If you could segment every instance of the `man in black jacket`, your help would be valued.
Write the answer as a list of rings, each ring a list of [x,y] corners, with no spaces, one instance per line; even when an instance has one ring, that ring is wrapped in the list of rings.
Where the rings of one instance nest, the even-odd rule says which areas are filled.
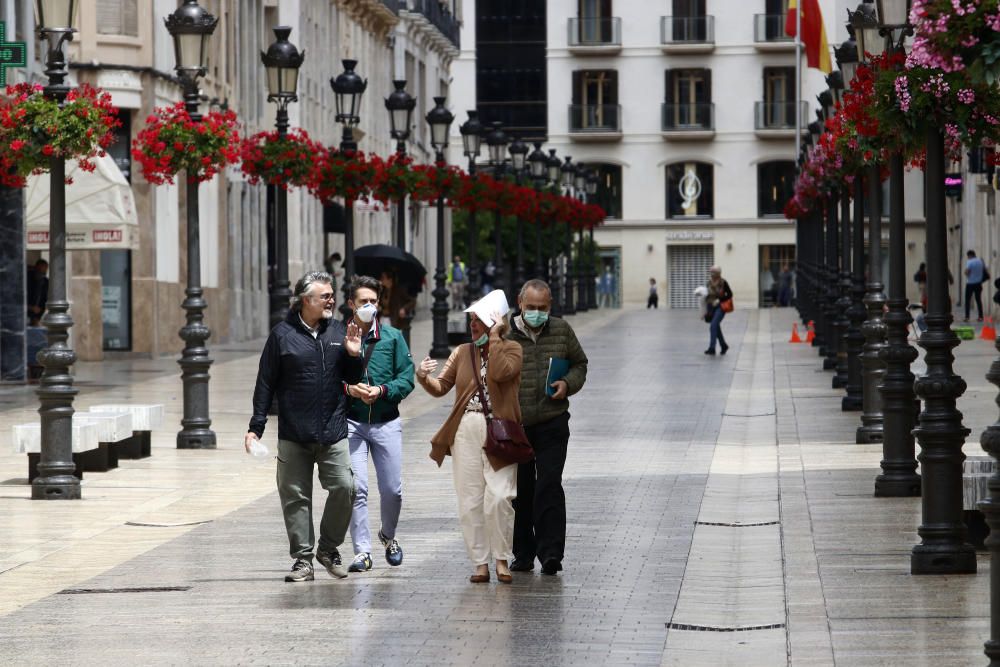
[[[341,382],[355,383],[360,380],[362,370],[360,330],[353,321],[347,325],[334,320],[335,293],[330,274],[312,271],[297,281],[288,317],[272,329],[262,354],[253,397],[253,414],[245,440],[247,450],[263,435],[269,407],[276,397],[278,405],[277,483],[292,557],[296,561],[285,579],[288,583],[314,580],[312,561],[315,538],[312,511],[313,468],[317,466],[321,484],[328,492],[320,527],[320,537],[315,557],[333,577],[342,578],[348,575],[337,548],[344,540],[351,516],[354,497],[354,483],[347,441],[346,401]]]

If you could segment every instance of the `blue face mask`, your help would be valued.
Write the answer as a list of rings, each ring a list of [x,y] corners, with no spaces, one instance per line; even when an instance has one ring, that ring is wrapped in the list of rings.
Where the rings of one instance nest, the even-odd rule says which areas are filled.
[[[489,340],[489,336],[488,333],[484,333],[478,338],[474,342],[474,346],[481,347],[487,344]]]
[[[549,317],[549,313],[544,311],[536,310],[525,310],[523,313],[523,318],[527,325],[533,328],[538,328],[545,324]]]

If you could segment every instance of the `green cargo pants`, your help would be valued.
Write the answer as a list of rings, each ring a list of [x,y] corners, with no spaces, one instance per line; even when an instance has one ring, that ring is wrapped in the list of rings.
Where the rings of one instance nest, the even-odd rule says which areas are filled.
[[[277,484],[292,558],[312,561],[315,538],[312,510],[313,468],[317,467],[321,485],[328,493],[320,525],[319,551],[329,552],[342,544],[350,522],[355,494],[354,481],[347,439],[326,447],[317,443],[305,444],[279,439],[277,459]]]

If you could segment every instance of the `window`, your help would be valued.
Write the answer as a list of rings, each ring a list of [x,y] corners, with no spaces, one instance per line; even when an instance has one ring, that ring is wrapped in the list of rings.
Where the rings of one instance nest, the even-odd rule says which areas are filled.
[[[765,8],[766,12],[764,19],[764,33],[765,41],[783,41],[789,39],[785,32],[785,23],[788,12],[788,0],[766,0]]]
[[[794,161],[772,161],[758,164],[757,170],[758,196],[758,217],[781,216],[786,202],[793,196],[796,170]]]
[[[613,70],[587,70],[573,72],[573,100],[570,130],[604,129],[615,130],[619,129],[617,90],[617,72]]]
[[[691,217],[702,217],[709,218],[714,215],[713,165],[708,163],[694,162],[673,163],[666,167],[666,218]]]
[[[131,153],[131,124],[132,112],[127,109],[119,109],[117,117],[121,124],[119,127],[114,128],[115,141],[107,149],[107,153],[115,162],[126,179],[131,183],[131,168],[132,164]]]
[[[577,36],[581,44],[607,44],[613,42],[613,31],[612,4],[611,0],[579,0],[578,6],[579,26],[579,32]]]
[[[594,202],[602,207],[608,219],[622,219],[622,167],[618,165],[588,163],[587,166],[595,170],[598,177],[597,191],[594,197]]]
[[[795,123],[794,80],[796,71],[791,67],[765,67],[763,74],[763,93],[762,128],[783,128],[794,127]]]
[[[97,19],[98,33],[106,35],[118,35],[138,37],[138,0],[97,0]]]
[[[711,71],[707,69],[678,69],[666,71],[664,128],[678,129],[689,128],[701,128],[710,129],[712,125],[711,102]]]
[[[707,38],[707,28],[705,0],[673,0],[672,5],[671,29],[672,41],[677,42],[704,42]]]

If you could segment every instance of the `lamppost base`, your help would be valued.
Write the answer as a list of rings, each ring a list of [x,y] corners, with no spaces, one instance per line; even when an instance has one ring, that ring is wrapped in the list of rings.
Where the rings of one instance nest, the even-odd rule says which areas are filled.
[[[823,361],[823,370],[836,370],[837,363],[836,359],[833,359],[829,357],[825,357]]]
[[[842,403],[841,407],[842,411],[846,412],[863,411],[863,399],[859,397],[846,396],[842,398]]]
[[[838,375],[832,378],[832,389],[841,389],[846,387],[847,383],[846,378],[843,378]]]
[[[970,574],[975,574],[977,570],[976,552],[972,545],[963,543],[959,545],[952,544],[936,546],[932,545],[915,545],[911,553],[911,575]]]
[[[876,426],[862,426],[857,429],[856,434],[856,444],[875,444],[883,442],[884,432],[881,424]]]
[[[880,475],[876,477],[874,495],[876,497],[921,497],[921,477],[915,473],[911,475]]]
[[[32,482],[32,500],[81,500],[81,481],[71,474],[45,478],[39,477]]]
[[[207,428],[195,429],[183,430],[177,434],[176,445],[177,449],[216,449],[216,434],[211,430]]]
[[[430,350],[428,355],[433,359],[448,359],[451,353],[451,349],[447,346],[443,347],[432,346],[431,350]]]

